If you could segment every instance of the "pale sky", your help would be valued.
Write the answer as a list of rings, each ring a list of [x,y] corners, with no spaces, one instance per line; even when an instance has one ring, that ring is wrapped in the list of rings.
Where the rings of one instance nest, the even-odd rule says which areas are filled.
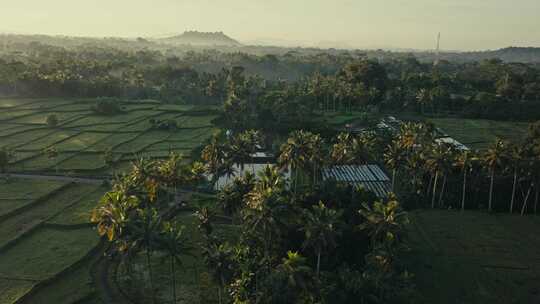
[[[267,41],[297,42],[303,45],[330,45],[366,48],[389,47],[431,49],[435,47],[437,33],[441,32],[441,49],[452,50],[467,50],[494,49],[509,46],[540,46],[540,0],[0,0],[0,32],[54,34],[82,36],[120,36],[124,37],[157,36],[180,33],[186,30],[221,31],[242,42]]]

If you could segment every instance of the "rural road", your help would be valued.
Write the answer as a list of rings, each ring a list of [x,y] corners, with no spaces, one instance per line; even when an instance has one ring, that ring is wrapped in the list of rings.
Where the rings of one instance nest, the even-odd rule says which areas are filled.
[[[90,184],[101,185],[105,179],[93,178],[74,177],[64,176],[49,175],[29,174],[23,174],[12,173],[8,174],[0,174],[0,179],[8,176],[14,178],[24,179],[45,180],[63,181],[68,182],[73,182],[83,184]]]

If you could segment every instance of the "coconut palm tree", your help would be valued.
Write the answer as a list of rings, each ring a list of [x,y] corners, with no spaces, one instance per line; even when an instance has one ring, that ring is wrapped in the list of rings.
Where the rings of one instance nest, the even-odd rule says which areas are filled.
[[[304,213],[304,225],[301,229],[305,235],[305,240],[303,246],[305,248],[312,248],[316,253],[317,257],[316,272],[317,276],[319,278],[321,257],[322,252],[336,246],[336,237],[340,234],[339,223],[341,216],[341,212],[328,208],[320,201],[319,204],[314,206],[309,210]]]
[[[392,191],[395,192],[395,183],[397,175],[399,168],[403,165],[405,158],[405,152],[402,147],[399,141],[393,140],[390,145],[389,144],[383,157],[385,161],[386,166],[392,170]]]
[[[219,244],[215,242],[209,242],[207,246],[203,247],[203,256],[206,264],[212,272],[214,278],[218,283],[218,299],[220,304],[223,303],[223,290],[227,283],[230,279],[234,272],[233,266],[232,259],[234,252],[233,248],[227,243],[223,243]]]
[[[489,199],[488,202],[488,211],[491,212],[492,210],[492,205],[493,191],[494,181],[496,170],[500,168],[502,164],[503,158],[505,153],[505,149],[506,145],[501,139],[497,139],[493,145],[484,153],[483,157],[484,167],[488,170],[490,177]]]
[[[515,197],[517,187],[518,179],[518,174],[522,166],[523,160],[523,154],[524,150],[518,145],[514,144],[515,145],[510,145],[506,147],[507,151],[502,160],[502,163],[505,168],[513,173],[512,193],[511,194],[510,209],[509,211],[511,215],[514,209]]]
[[[330,156],[334,164],[349,164],[352,160],[354,156],[353,151],[353,145],[354,137],[349,133],[340,133],[337,137],[336,141],[333,145],[331,150],[331,154]]]
[[[420,105],[422,114],[425,114],[425,106],[429,105],[431,103],[432,99],[431,95],[429,91],[429,90],[423,88],[419,90],[416,95],[416,100],[419,105]]]
[[[473,164],[477,159],[470,150],[463,150],[459,152],[461,153],[456,153],[454,163],[455,166],[463,172],[462,192],[461,209],[463,211],[465,210],[466,196],[466,191],[468,172],[472,170]]]
[[[313,134],[312,133],[299,130],[301,131],[294,131],[289,137],[286,143],[281,146],[278,162],[281,168],[290,168],[294,173],[294,193],[297,194],[297,187],[300,170],[308,168],[309,160],[308,150],[310,145],[310,139]]]
[[[201,157],[205,164],[207,169],[207,173],[212,176],[211,182],[213,186],[219,179],[219,172],[223,162],[226,156],[225,147],[218,142],[217,136],[214,136],[211,141],[209,145],[208,145],[202,150]]]
[[[172,295],[173,299],[173,303],[177,303],[176,269],[176,264],[181,264],[181,256],[189,253],[192,248],[188,244],[186,236],[184,232],[186,227],[180,226],[176,223],[164,222],[162,228],[160,239],[160,247],[164,249],[169,253],[170,259],[172,281],[173,293]]]
[[[432,194],[432,198],[431,207],[435,209],[435,204],[436,194],[438,183],[438,179],[442,173],[444,176],[444,172],[446,172],[448,152],[448,147],[445,145],[437,144],[427,153],[429,153],[427,157],[426,164],[427,168],[434,174],[434,180]],[[441,193],[442,196],[442,190]]]

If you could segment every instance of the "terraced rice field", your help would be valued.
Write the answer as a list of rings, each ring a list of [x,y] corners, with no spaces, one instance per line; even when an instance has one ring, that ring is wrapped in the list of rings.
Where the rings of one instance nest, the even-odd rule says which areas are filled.
[[[11,303],[24,299],[29,292],[35,289],[43,290],[42,285],[64,280],[66,276],[73,279],[70,284],[77,292],[65,290],[61,294],[65,296],[71,295],[74,301],[68,302],[64,299],[56,299],[54,303],[74,303],[77,294],[87,295],[93,287],[88,284],[90,280],[88,271],[74,273],[71,268],[87,267],[84,262],[92,257],[91,253],[97,248],[99,239],[95,231],[89,227],[89,217],[92,209],[107,189],[100,186],[36,179],[21,179],[11,178],[7,183],[4,179],[0,179],[0,253],[0,304]],[[35,297],[25,303],[50,303],[37,301]]]
[[[126,101],[120,103],[124,113],[112,116],[98,115],[92,112],[91,107],[95,104],[96,100],[36,99],[0,99],[0,148],[6,148],[14,152],[9,169],[16,172],[59,174],[64,175],[69,174],[90,176],[107,174],[113,171],[104,164],[103,156],[105,151],[112,150],[116,161],[115,167],[126,168],[124,161],[142,155],[155,158],[164,158],[173,150],[189,156],[190,151],[205,143],[215,130],[212,121],[216,118],[215,114],[205,114],[195,106],[162,104],[155,101]],[[157,121],[175,120],[178,126],[177,130],[152,130],[151,118]],[[47,116],[55,114],[59,120],[58,126],[53,128],[46,125]],[[50,157],[44,153],[45,148],[54,147],[58,152],[57,157]]]

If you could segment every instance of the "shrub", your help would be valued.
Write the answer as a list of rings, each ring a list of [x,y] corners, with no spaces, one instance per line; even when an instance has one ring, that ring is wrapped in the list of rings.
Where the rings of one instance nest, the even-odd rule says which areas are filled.
[[[51,114],[47,116],[46,123],[50,128],[54,128],[58,126],[59,121],[56,115],[55,114]]]

